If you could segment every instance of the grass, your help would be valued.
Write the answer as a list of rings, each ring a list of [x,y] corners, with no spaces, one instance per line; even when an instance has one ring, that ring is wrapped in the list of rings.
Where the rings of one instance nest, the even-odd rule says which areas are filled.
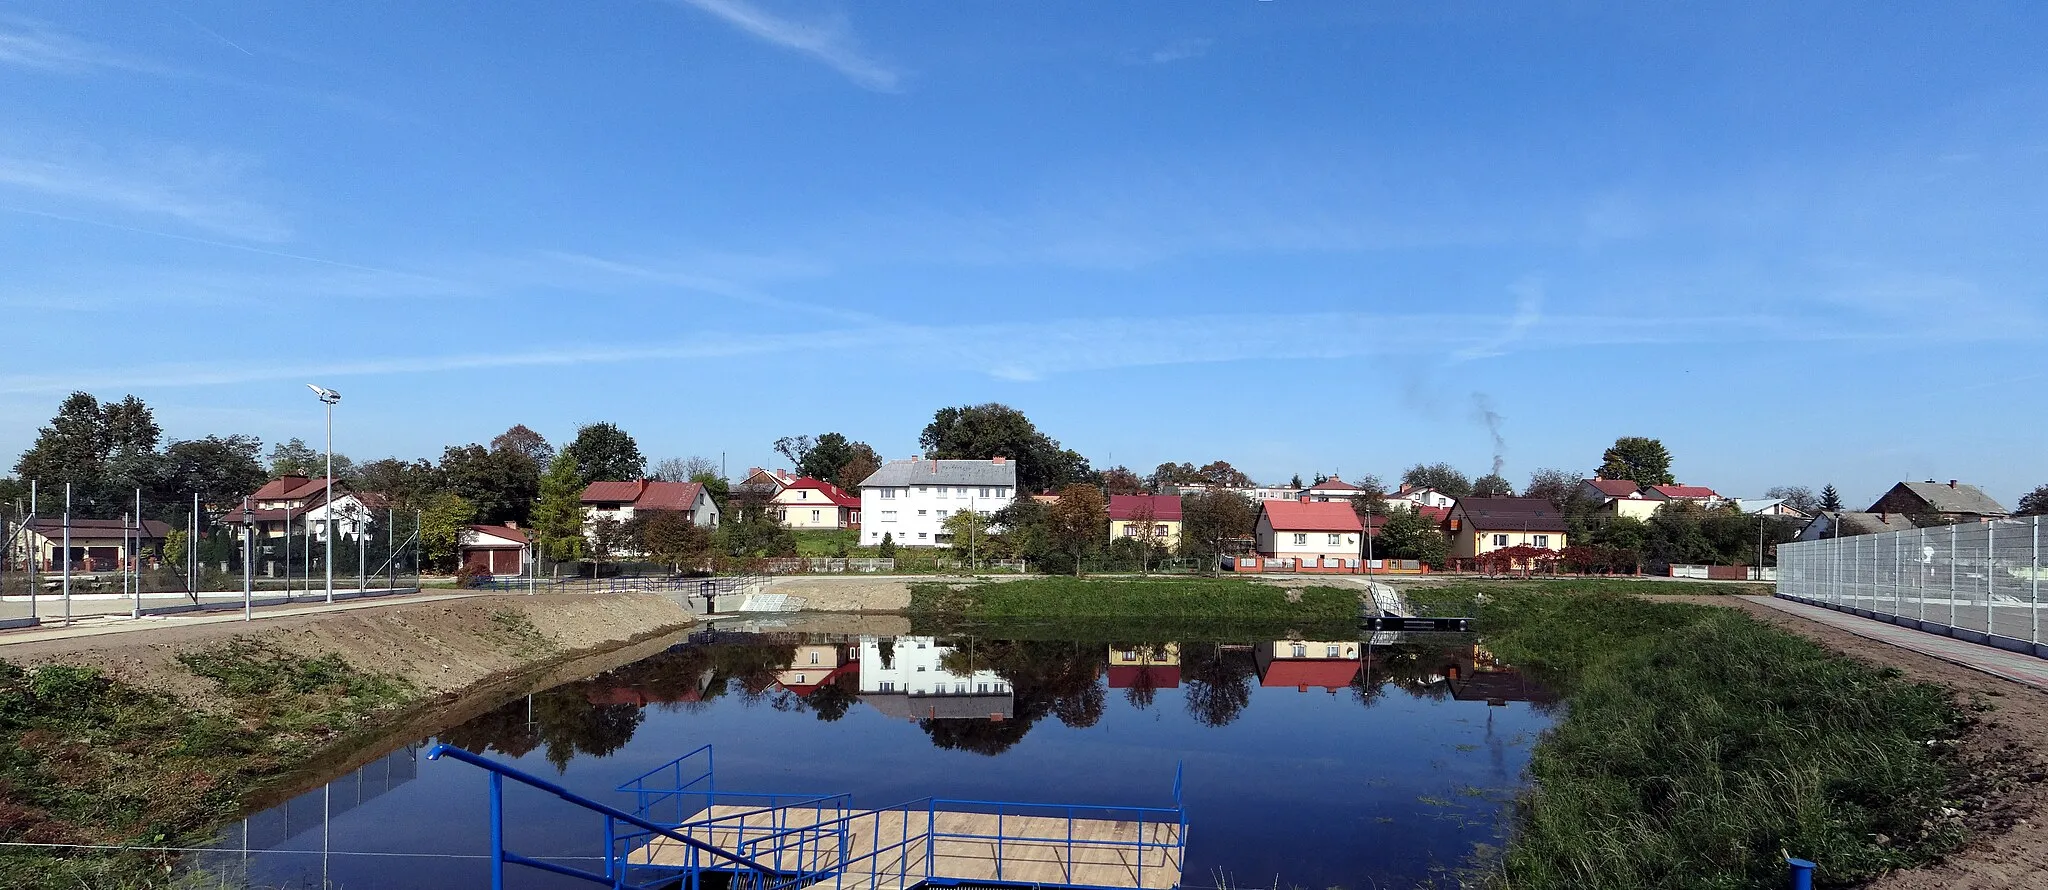
[[[207,829],[238,814],[242,793],[264,779],[281,774],[321,748],[362,727],[371,717],[411,699],[412,687],[392,678],[361,673],[334,655],[299,657],[254,641],[239,638],[180,658],[194,674],[212,679],[232,707],[225,713],[200,712],[171,696],[117,682],[90,668],[56,665],[27,669],[0,660],[0,840],[55,843],[185,845],[204,840]],[[0,854],[0,887],[161,888],[175,886],[164,857],[148,853],[66,852],[12,848]]]
[[[1518,803],[1510,844],[1469,883],[1491,888],[1777,888],[1785,885],[1784,853],[1817,861],[1820,886],[1851,886],[1889,870],[1920,865],[1962,845],[1963,829],[1946,804],[1960,777],[1956,761],[1946,754],[1962,718],[1943,690],[1854,662],[1730,609],[1652,600],[1574,581],[1512,590],[1485,583],[1412,591],[1410,598],[1465,609],[1478,591],[1488,595],[1476,608],[1485,644],[1505,660],[1532,670],[1565,694],[1568,711],[1532,752],[1532,787]]]
[[[859,531],[855,529],[798,529],[790,531],[796,542],[798,556],[821,558],[840,556],[841,552],[856,556],[873,556],[873,553],[862,553],[859,544]]]
[[[953,584],[934,582],[912,584],[910,610],[913,616],[953,617],[977,620],[1012,619],[1139,619],[1177,621],[1196,620],[1353,621],[1359,616],[1359,590],[1322,586],[1285,590],[1275,586],[1238,579],[1214,578],[1089,579],[1060,577],[1038,577],[1014,581]]]

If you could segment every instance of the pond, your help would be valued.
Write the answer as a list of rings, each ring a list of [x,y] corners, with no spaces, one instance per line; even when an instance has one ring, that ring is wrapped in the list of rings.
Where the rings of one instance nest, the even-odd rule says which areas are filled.
[[[513,764],[594,799],[630,810],[633,802],[614,787],[706,743],[714,746],[718,787],[756,791],[850,793],[858,807],[884,806],[924,796],[1170,808],[1177,769],[1182,771],[1189,831],[1183,882],[1188,887],[1402,888],[1464,863],[1480,845],[1496,845],[1532,745],[1551,720],[1552,696],[1469,638],[1362,634],[1350,639],[1140,640],[1041,639],[986,630],[952,636],[703,631],[654,657],[512,701],[224,829],[217,853],[197,862],[231,886],[371,888],[488,887],[486,779],[474,766],[423,758],[435,740]],[[508,847],[601,871],[602,821],[523,787],[508,785]],[[515,866],[508,882],[513,887],[594,887]]]

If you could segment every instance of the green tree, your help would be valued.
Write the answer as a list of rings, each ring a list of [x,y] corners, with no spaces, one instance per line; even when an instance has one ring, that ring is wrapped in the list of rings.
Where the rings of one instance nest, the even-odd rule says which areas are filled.
[[[838,468],[834,477],[829,479],[850,493],[859,494],[859,485],[881,468],[882,463],[880,455],[871,447],[863,442],[854,442],[850,450],[850,458]]]
[[[1523,491],[1523,496],[1547,500],[1561,512],[1566,511],[1567,504],[1575,497],[1582,486],[1582,479],[1575,474],[1560,469],[1542,468],[1533,472],[1527,485]]]
[[[1290,483],[1290,487],[1298,491],[1304,488],[1303,480],[1299,474],[1294,474],[1291,478]]]
[[[510,451],[523,455],[537,468],[548,467],[555,455],[555,449],[542,435],[520,423],[491,439],[490,445],[491,451]]]
[[[1391,511],[1379,531],[1375,556],[1389,559],[1418,560],[1434,567],[1441,567],[1447,555],[1447,542],[1439,526],[1415,510],[1400,509]]]
[[[532,515],[532,524],[538,552],[545,558],[559,562],[581,560],[585,555],[584,513],[581,503],[581,495],[585,487],[580,470],[572,454],[564,452],[557,455],[550,464],[548,472],[540,481],[539,498]]]
[[[572,457],[581,474],[581,482],[637,480],[645,475],[646,461],[633,437],[614,424],[600,421],[580,427],[575,438],[561,452]]]
[[[1455,498],[1465,497],[1471,493],[1471,483],[1465,475],[1444,461],[1431,464],[1417,464],[1403,473],[1402,480],[1404,485],[1429,487]]]
[[[990,518],[979,511],[968,509],[961,509],[955,511],[941,522],[942,533],[950,536],[948,542],[958,555],[965,559],[971,554],[977,558],[987,558],[990,554]]]
[[[51,424],[40,429],[36,440],[15,464],[16,475],[24,481],[35,480],[52,492],[60,492],[63,482],[74,485],[74,514],[103,517],[117,516],[126,504],[130,506],[133,487],[153,488],[159,473],[155,452],[159,431],[147,406],[131,394],[119,402],[101,403],[89,393],[74,392],[62,402]]]
[[[1182,497],[1183,522],[1179,546],[1182,554],[1199,560],[1210,573],[1216,570],[1221,556],[1226,553],[1234,542],[1250,537],[1255,533],[1259,508],[1241,494],[1225,491],[1206,491]]]
[[[953,459],[986,460],[1001,456],[1016,462],[1019,489],[1024,492],[1046,491],[1089,477],[1092,473],[1085,458],[1038,430],[1022,412],[998,403],[941,408],[919,436],[926,459]]]
[[[885,532],[884,536],[877,549],[878,556],[881,558],[894,558],[896,554],[896,545],[893,539],[893,534]]]
[[[1503,477],[1497,474],[1488,474],[1473,481],[1470,497],[1512,497],[1514,492],[1510,483]]]
[[[2016,516],[2031,516],[2048,515],[2048,485],[2042,485],[2022,496],[2018,502]]]
[[[1602,478],[1633,481],[1643,486],[1666,485],[1674,484],[1675,478],[1671,471],[1671,455],[1659,439],[1645,437],[1627,436],[1618,438],[1604,453],[1597,474]]]
[[[1056,546],[1075,561],[1074,571],[1077,576],[1082,575],[1083,563],[1088,555],[1099,551],[1107,541],[1107,504],[1100,490],[1086,483],[1074,483],[1061,488],[1058,501],[1047,510],[1047,528]]]
[[[1787,506],[1805,513],[1810,514],[1820,508],[1821,500],[1808,486],[1776,486],[1765,491],[1763,495],[1767,498],[1780,500]]]
[[[1145,481],[1148,489],[1155,493],[1165,493],[1167,489],[1182,486],[1199,484],[1204,481],[1199,470],[1193,464],[1184,462],[1178,464],[1167,462],[1158,465]]]
[[[707,494],[722,512],[726,509],[731,497],[731,487],[728,480],[714,473],[700,473],[691,477],[688,481],[696,482],[704,487]]]
[[[1147,493],[1146,482],[1133,471],[1126,467],[1120,465],[1103,471],[1102,478],[1106,492],[1110,495],[1137,495]]]
[[[712,536],[710,530],[691,521],[679,511],[656,510],[638,514],[629,525],[633,542],[637,549],[649,558],[667,564],[674,568],[703,559],[711,550]]]
[[[1218,460],[1202,466],[1197,472],[1203,481],[1211,485],[1226,487],[1246,488],[1254,485],[1253,480],[1226,461]]]
[[[530,522],[534,501],[538,494],[540,469],[525,452],[514,448],[486,449],[479,444],[447,447],[440,461],[439,471],[450,489],[475,505],[480,521],[499,524],[509,521]]]
[[[393,506],[401,512],[423,509],[427,500],[431,495],[448,487],[440,468],[423,460],[406,461],[393,457],[367,462],[358,469],[356,485],[362,491],[380,493],[390,500]]]
[[[170,501],[196,493],[204,504],[226,505],[239,503],[239,499],[260,487],[267,477],[260,459],[261,443],[255,436],[231,435],[172,442],[165,450],[161,476],[166,483],[159,492],[159,499]]]
[[[1820,510],[1831,512],[1842,511],[1843,505],[1836,488],[1831,483],[1825,485],[1820,496],[1818,506]]]
[[[475,521],[476,513],[474,505],[453,492],[441,491],[428,498],[420,516],[420,545],[423,559],[428,563],[446,569],[453,567],[458,553],[463,528]]]
[[[1378,515],[1386,515],[1390,507],[1386,497],[1387,489],[1383,480],[1376,475],[1367,474],[1354,482],[1360,493],[1352,499],[1354,508],[1361,516]]]
[[[796,543],[793,534],[782,525],[775,505],[768,493],[760,488],[743,487],[732,494],[730,509],[723,513],[721,524],[715,536],[717,549],[729,556],[737,558],[796,556]]]

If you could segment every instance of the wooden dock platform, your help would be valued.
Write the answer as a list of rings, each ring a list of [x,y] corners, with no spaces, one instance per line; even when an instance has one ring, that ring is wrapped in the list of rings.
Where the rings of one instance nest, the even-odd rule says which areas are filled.
[[[1142,832],[1138,821],[1006,815],[919,809],[851,812],[846,823],[847,873],[822,879],[815,886],[840,890],[907,890],[931,877],[945,880],[1169,890],[1182,882],[1180,826],[1177,822],[1145,822],[1141,839],[1155,846],[1137,847]],[[692,821],[713,823],[682,830],[685,835],[732,851],[742,842],[769,836],[778,823],[786,829],[812,826],[840,817],[836,810],[808,807],[749,813],[746,807],[716,805]],[[800,847],[792,837],[782,850],[760,850],[753,858],[782,872],[833,872],[839,870],[837,835]],[[633,865],[682,867],[688,863],[689,847],[657,836],[631,854]],[[710,857],[699,856],[699,864],[711,866]],[[907,837],[916,840],[894,848]],[[879,855],[862,858],[879,847]]]

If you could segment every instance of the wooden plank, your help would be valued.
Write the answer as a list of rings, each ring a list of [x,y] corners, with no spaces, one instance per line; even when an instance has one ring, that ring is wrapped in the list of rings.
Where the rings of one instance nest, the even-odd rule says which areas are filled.
[[[819,883],[842,890],[900,890],[923,880],[929,855],[932,876],[951,880],[1119,887],[1140,890],[1167,890],[1182,881],[1178,823],[1144,822],[1142,836],[1152,847],[1137,849],[1142,827],[1136,820],[1080,819],[941,811],[883,811],[857,814],[846,820],[846,873]],[[840,817],[839,811],[819,808],[788,809],[746,814],[741,807],[714,807],[695,821],[711,823],[685,829],[686,836],[732,850],[782,831],[812,826]],[[759,844],[752,858],[783,872],[820,872],[840,869],[838,837],[828,828],[809,835],[789,835],[775,845]],[[659,836],[635,852],[633,864],[681,867],[689,863],[689,847]],[[698,865],[715,868],[730,864],[699,853]]]

